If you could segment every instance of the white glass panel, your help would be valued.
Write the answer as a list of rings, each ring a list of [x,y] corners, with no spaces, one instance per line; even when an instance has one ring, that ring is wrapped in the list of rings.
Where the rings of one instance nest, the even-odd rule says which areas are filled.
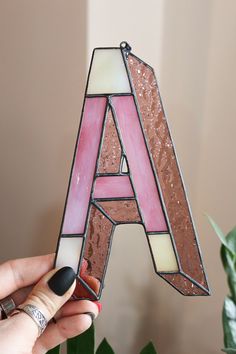
[[[70,266],[77,274],[79,260],[82,246],[83,238],[81,237],[64,237],[60,239],[60,243],[56,261],[56,267],[60,268],[66,266]]]
[[[178,267],[173,247],[170,236],[169,234],[156,234],[152,235],[148,235],[149,238],[152,251],[157,270],[159,272],[174,272],[178,271]]]
[[[87,94],[92,94],[115,93],[129,93],[131,92],[128,78],[121,51],[120,49],[97,49],[94,51],[94,55],[88,83]]]

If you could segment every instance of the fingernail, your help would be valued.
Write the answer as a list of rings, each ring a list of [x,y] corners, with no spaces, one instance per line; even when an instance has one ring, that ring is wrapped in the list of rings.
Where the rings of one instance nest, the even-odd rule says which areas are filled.
[[[94,313],[90,312],[85,312],[84,314],[88,315],[91,319],[92,323],[94,321],[95,317]]]
[[[102,308],[102,304],[98,301],[94,301],[94,304],[96,304],[98,308],[99,314],[101,312]]]
[[[74,271],[71,267],[64,267],[60,269],[49,279],[48,284],[49,288],[57,295],[60,296],[64,295],[69,288],[70,288],[74,281],[76,277],[76,275]]]

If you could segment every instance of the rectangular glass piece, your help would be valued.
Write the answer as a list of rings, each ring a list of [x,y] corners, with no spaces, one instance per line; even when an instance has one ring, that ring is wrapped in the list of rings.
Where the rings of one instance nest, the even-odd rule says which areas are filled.
[[[127,176],[105,176],[103,177],[97,177],[95,182],[94,189],[93,197],[96,199],[103,198],[118,198],[133,197],[134,195],[130,181],[129,177]]]
[[[205,275],[196,234],[182,179],[169,129],[162,105],[155,74],[152,68],[134,55],[130,54],[128,58],[128,66],[139,107],[140,112],[148,147],[152,157],[159,182],[171,230],[171,234],[175,243],[181,267],[184,273],[187,274],[205,288],[205,293],[209,295],[209,289]],[[171,277],[172,285],[178,288],[180,283],[183,279],[182,274],[177,277]],[[203,293],[204,289],[199,291]],[[191,284],[189,280],[187,282]]]
[[[112,105],[115,111],[117,122],[126,154],[134,187],[146,230],[150,232],[167,231],[167,226],[161,204],[149,157],[142,132],[140,123],[133,97],[134,96],[113,96],[111,99]]]
[[[138,209],[137,204],[135,200],[117,200],[113,201],[101,201],[97,203],[108,216],[115,222],[119,224],[120,223],[132,223],[141,222]]]
[[[81,237],[61,237],[60,240],[55,266],[59,268],[66,266],[70,266],[72,268],[76,274],[78,270],[78,266],[83,242],[83,238]]]
[[[107,100],[105,97],[98,97],[96,98],[87,98],[85,102],[78,142],[75,156],[72,175],[69,188],[69,192],[66,206],[62,234],[82,234],[84,233],[86,218],[93,181],[94,174],[101,136],[103,123],[105,115]]]
[[[110,245],[113,226],[110,220],[105,217],[96,207],[92,205],[90,215],[90,219],[88,231],[86,238],[84,257],[90,266],[86,272],[96,278],[100,281],[102,281],[104,275],[104,271],[106,263]]]
[[[87,94],[103,94],[126,93],[130,93],[131,91],[129,82],[123,58],[120,48],[108,48],[104,49],[100,48],[94,49],[93,55],[90,74],[88,83]]]
[[[172,242],[169,234],[149,234],[148,236],[151,249],[156,268],[158,272],[177,272],[179,269],[177,263],[175,254]]]

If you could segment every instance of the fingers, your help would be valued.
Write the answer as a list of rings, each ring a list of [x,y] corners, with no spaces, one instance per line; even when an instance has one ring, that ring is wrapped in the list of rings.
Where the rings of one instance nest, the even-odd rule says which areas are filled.
[[[50,254],[50,255],[34,257],[14,260],[8,261],[0,265],[0,299],[4,298],[18,289],[37,283],[42,276],[50,270],[53,266],[54,254]]]
[[[33,288],[33,286],[29,286],[24,288],[23,288],[16,291],[11,295],[11,297],[14,301],[17,307],[24,302],[32,290]]]
[[[47,329],[37,341],[34,348],[35,352],[45,353],[49,350],[62,343],[68,339],[80,334],[87,330],[91,326],[92,322],[91,317],[85,314],[83,315],[71,316],[67,318],[60,319],[56,324],[50,323]]]
[[[93,302],[86,300],[80,301],[71,301],[65,304],[57,316],[58,320],[54,323],[49,324],[45,332],[39,338],[36,343],[35,348],[35,352],[40,352],[44,353],[65,341],[66,339],[74,337],[82,333],[90,327],[93,319],[97,317],[99,311],[97,306]],[[60,317],[63,315],[64,317]]]
[[[72,268],[68,267],[64,267],[60,269],[53,270],[44,276],[36,286],[32,290],[25,302],[21,305],[21,309],[25,304],[35,305],[42,312],[48,321],[52,318],[62,305],[72,296],[75,286],[75,280],[76,276]]]
[[[50,321],[51,319],[63,304],[72,296],[75,286],[75,280],[76,276],[71,267],[65,267],[58,270],[53,270],[45,275],[39,282],[32,290],[27,298],[24,303],[19,306],[23,310],[25,305],[32,305],[36,307],[43,315],[47,321]],[[14,325],[19,327],[19,331],[24,330],[28,339],[33,345],[38,336],[38,327],[35,321],[27,314],[23,311],[14,316],[9,319],[9,321],[14,321]]]
[[[20,307],[23,309],[25,305],[33,305],[41,312],[48,322],[63,304],[70,298],[73,293],[75,286],[75,279],[76,275],[72,269],[68,267],[65,267],[59,270],[53,270],[45,275],[32,290],[24,302]],[[38,328],[42,327],[40,322],[36,323],[38,318],[26,313],[23,310],[7,319],[0,322],[0,332],[1,352],[10,352],[4,349],[11,348],[11,345],[18,349],[18,352],[31,353],[40,332]],[[11,353],[15,352],[10,350]]]
[[[71,338],[78,335],[82,333],[90,327],[92,323],[92,320],[96,318],[101,310],[101,306],[100,302],[93,302],[86,300],[80,300],[78,301],[69,301],[65,304],[62,307],[56,314],[54,317],[56,319],[56,323],[51,323],[37,341],[35,347],[36,348],[35,352],[40,352],[44,353],[65,341],[66,339]]]
[[[92,302],[88,300],[79,300],[77,301],[68,301],[60,310],[55,314],[54,318],[57,320],[64,317],[72,316],[80,314],[83,314],[87,312],[91,312],[95,315],[95,319],[100,311],[100,307],[99,307],[96,302]]]

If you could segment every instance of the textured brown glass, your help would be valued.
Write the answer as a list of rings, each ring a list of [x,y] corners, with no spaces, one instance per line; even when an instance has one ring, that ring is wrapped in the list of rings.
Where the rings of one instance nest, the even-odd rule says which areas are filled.
[[[184,275],[180,273],[176,274],[160,274],[163,279],[164,279],[177,289],[179,291],[183,294],[187,296],[190,295],[192,296],[203,295],[203,290],[197,285],[196,285]]]
[[[117,223],[126,223],[141,222],[141,221],[138,210],[136,201],[134,200],[118,200],[114,201],[103,201],[98,203],[101,208],[102,206],[102,208],[106,214],[108,214],[113,221]]]
[[[92,274],[97,279],[101,280],[103,275],[104,269],[104,256],[108,255],[108,250],[110,243],[110,237],[112,230],[113,225],[110,220],[103,215],[96,207],[92,205],[91,207],[88,232],[86,239],[86,242],[84,256],[88,263],[87,273],[90,275]]]
[[[134,200],[116,200],[114,201],[102,201],[98,203],[98,206],[102,208],[108,217],[105,216],[96,206],[92,205],[90,211],[88,232],[85,243],[85,248],[83,261],[81,268],[80,277],[93,292],[97,295],[99,295],[101,280],[102,282],[104,276],[109,253],[114,225],[108,218],[114,219],[114,223],[118,223],[141,222],[136,201]],[[83,298],[95,299],[95,297],[84,287],[82,282],[78,280],[75,293],[74,295]]]
[[[105,273],[105,269],[107,258],[109,255],[109,249],[110,245],[113,226],[112,222],[107,218],[93,205],[91,205],[90,212],[88,227],[88,231],[85,243],[84,259],[82,264],[80,276],[88,286],[90,288],[97,294],[99,294],[100,288],[100,283],[103,279]],[[77,284],[75,296],[77,292],[80,298],[81,297],[89,298],[93,299],[90,293],[84,289],[81,283]]]
[[[120,169],[121,157],[121,148],[116,128],[114,122],[111,110],[109,110],[106,121],[104,134],[100,157],[99,161],[98,170],[99,173],[118,173]]]
[[[163,109],[155,75],[152,68],[140,60],[135,55],[130,54],[128,58],[128,65],[136,95],[148,147],[155,167],[168,217],[172,237],[174,241],[177,251],[181,268],[179,275],[162,275],[167,281],[186,295],[197,293],[203,295],[209,293],[207,282],[204,274],[202,262],[197,243],[196,236],[187,200],[170,134],[166,118]],[[193,291],[194,284],[182,274],[186,274],[198,283],[200,287]]]

